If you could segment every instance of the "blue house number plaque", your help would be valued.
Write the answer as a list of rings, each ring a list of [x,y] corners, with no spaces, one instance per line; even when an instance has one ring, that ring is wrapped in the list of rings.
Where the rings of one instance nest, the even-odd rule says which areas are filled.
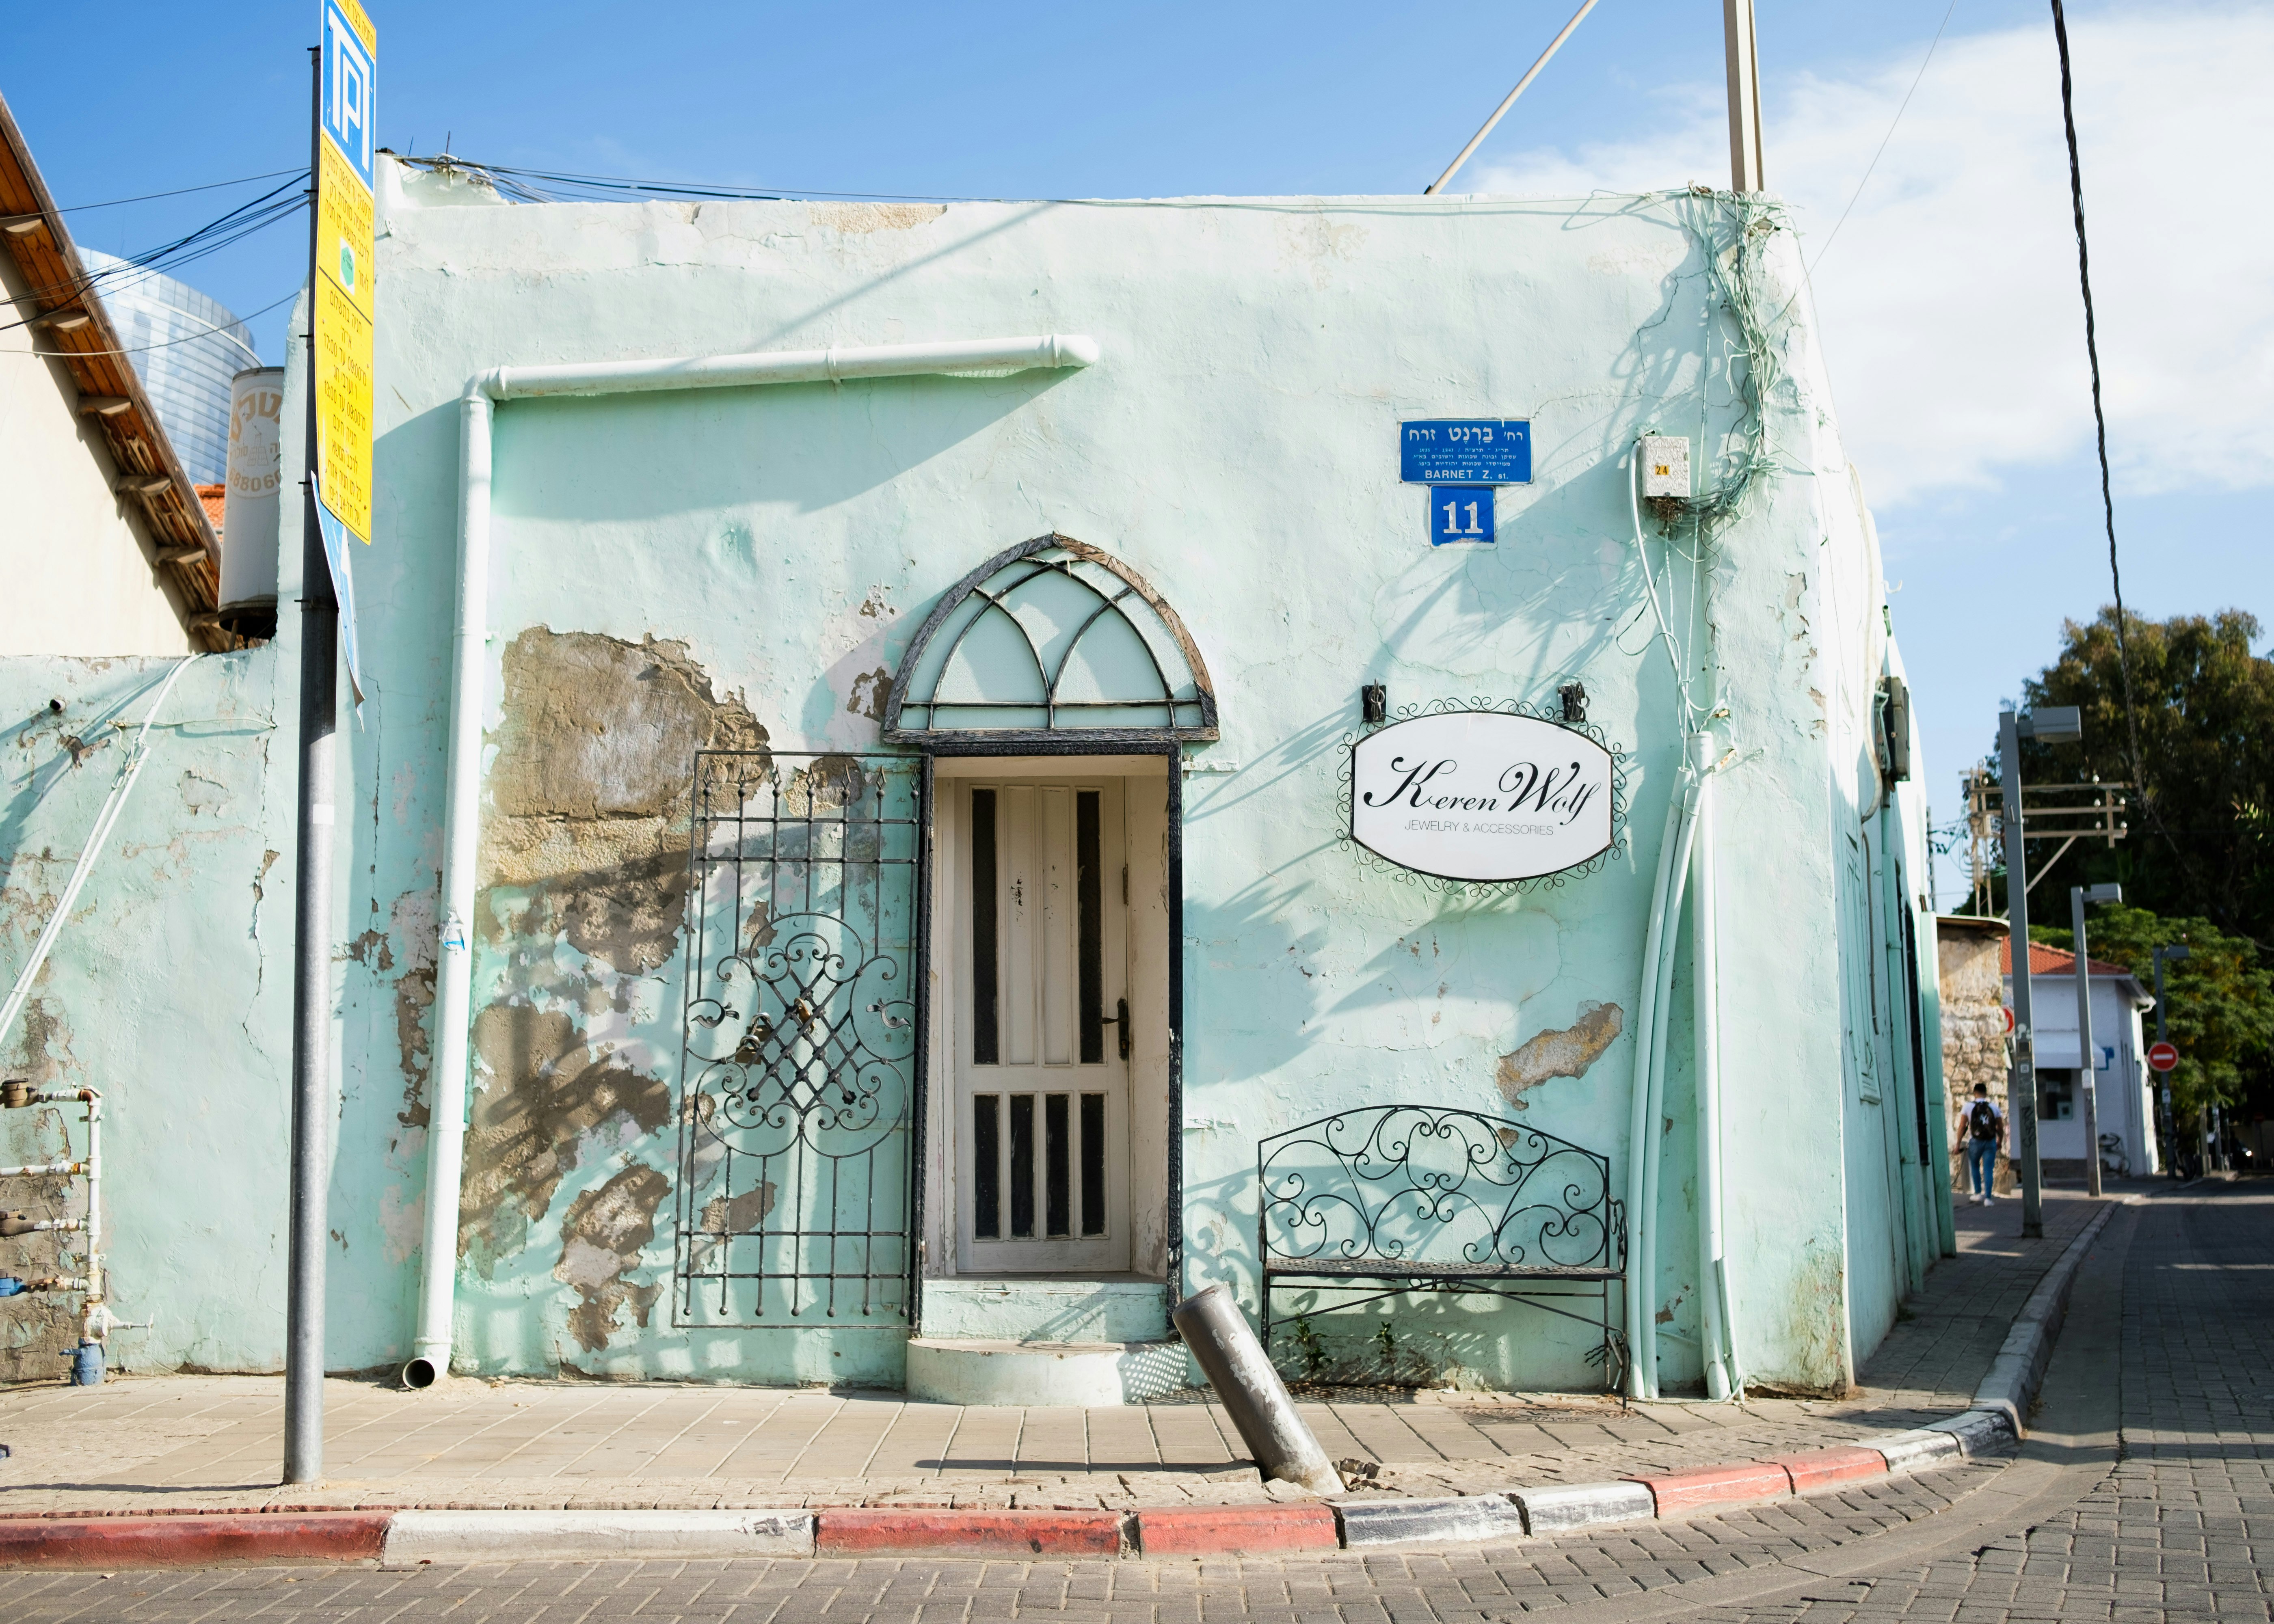
[[[1490,485],[1434,485],[1429,488],[1430,516],[1430,538],[1433,546],[1456,543],[1490,544],[1496,540],[1495,523],[1495,490]]]
[[[1434,485],[1486,485],[1527,483],[1532,480],[1530,423],[1525,419],[1432,419],[1400,423],[1401,482]]]

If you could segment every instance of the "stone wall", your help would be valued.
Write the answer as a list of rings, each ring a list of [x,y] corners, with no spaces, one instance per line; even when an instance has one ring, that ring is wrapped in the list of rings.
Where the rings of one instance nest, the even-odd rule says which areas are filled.
[[[2000,950],[2004,936],[2001,921],[1938,921],[1937,937],[1944,1075],[1951,1141],[1949,1151],[1953,1190],[1962,1197],[1969,1185],[1963,1159],[1964,1115],[1977,1082],[1986,1085],[1992,1098],[2005,1108],[2008,1071]],[[2002,1192],[2015,1186],[2007,1147],[2000,1147],[1996,1187]]]

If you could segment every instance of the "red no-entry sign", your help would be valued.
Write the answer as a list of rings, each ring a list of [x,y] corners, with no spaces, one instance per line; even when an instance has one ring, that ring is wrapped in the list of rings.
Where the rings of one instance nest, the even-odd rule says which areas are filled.
[[[2177,1065],[2180,1057],[2179,1052],[2174,1046],[2167,1041],[2158,1041],[2149,1048],[2146,1057],[2150,1065],[2159,1072],[2169,1072]]]

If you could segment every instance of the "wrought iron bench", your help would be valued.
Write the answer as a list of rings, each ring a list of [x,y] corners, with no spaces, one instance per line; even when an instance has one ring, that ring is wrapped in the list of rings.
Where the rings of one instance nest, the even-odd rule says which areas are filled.
[[[1492,1295],[1598,1327],[1607,1389],[1624,1386],[1626,1337],[1611,1321],[1614,1289],[1627,1269],[1624,1204],[1611,1198],[1608,1158],[1522,1124],[1460,1109],[1399,1103],[1342,1112],[1267,1138],[1259,1143],[1259,1238],[1261,1337],[1270,1348],[1275,1291],[1341,1288],[1366,1293],[1329,1303],[1328,1309],[1351,1308],[1412,1292]],[[1590,1312],[1564,1304],[1572,1299],[1590,1304]]]

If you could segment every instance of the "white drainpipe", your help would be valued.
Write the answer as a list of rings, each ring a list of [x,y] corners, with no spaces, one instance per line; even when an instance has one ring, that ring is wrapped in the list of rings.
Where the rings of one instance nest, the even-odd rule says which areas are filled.
[[[471,928],[475,900],[492,482],[492,420],[495,403],[514,399],[932,375],[1087,367],[1099,359],[1098,343],[1088,335],[1055,335],[493,369],[471,379],[462,397],[458,568],[444,828],[443,887],[422,1273],[413,1356],[402,1371],[407,1387],[427,1387],[449,1372],[471,1018]]]
[[[1698,784],[1686,761],[1670,794],[1666,827],[1660,846],[1640,976],[1631,1101],[1627,1216],[1630,1236],[1625,1296],[1630,1359],[1628,1395],[1638,1399],[1659,1398],[1655,1322],[1657,1205],[1662,1142],[1661,1120],[1668,1040],[1670,996],[1678,925],[1689,866]]]
[[[1710,729],[1692,736],[1692,767],[1699,784],[1695,830],[1692,929],[1694,1064],[1698,1169],[1697,1190],[1699,1292],[1702,1303],[1701,1328],[1707,1396],[1718,1402],[1736,1392],[1734,1341],[1728,1328],[1724,1250],[1718,993],[1717,887],[1715,881],[1714,797],[1715,739]]]

